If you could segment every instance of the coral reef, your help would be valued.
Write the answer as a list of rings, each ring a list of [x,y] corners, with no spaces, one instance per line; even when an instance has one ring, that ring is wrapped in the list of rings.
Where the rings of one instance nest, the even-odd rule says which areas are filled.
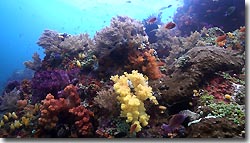
[[[228,32],[232,31],[240,27],[245,25],[245,6],[243,0],[239,2],[235,3],[234,0],[229,0],[225,1],[225,0],[212,1],[208,0],[207,1],[197,0],[184,0],[184,2],[183,6],[178,8],[173,18],[174,22],[176,23],[178,28],[181,32],[183,37],[184,36],[190,35],[191,32],[196,30],[200,30],[204,27],[210,28],[211,27],[220,26],[223,30]]]
[[[38,54],[34,52],[33,60],[24,63],[29,71],[16,71],[17,75],[5,85],[3,96],[0,96],[0,137],[26,138],[30,137],[57,138],[75,138],[79,137],[98,138],[176,138],[199,137],[222,138],[245,138],[246,114],[246,85],[245,81],[246,71],[245,25],[239,26],[242,21],[238,21],[228,32],[227,24],[214,27],[207,22],[207,24],[195,20],[202,15],[190,15],[205,10],[207,14],[213,13],[215,3],[220,4],[222,0],[214,0],[211,9],[207,8],[208,1],[193,0],[185,1],[184,6],[179,8],[175,16],[176,23],[169,22],[178,27],[172,29],[161,23],[161,13],[141,22],[126,16],[117,16],[111,19],[111,24],[96,33],[92,39],[86,34],[72,35],[49,30],[45,30],[37,43],[45,51],[45,57],[41,60]],[[240,12],[237,4],[237,10],[232,7],[228,7],[231,12],[226,10],[227,5],[217,7],[222,8],[219,13],[228,17],[233,17]],[[195,32],[192,24],[198,24]],[[205,9],[192,9],[198,6]],[[221,23],[218,20],[211,24]]]
[[[101,74],[105,72],[105,76],[108,75],[121,74],[125,71],[132,71],[134,68],[135,61],[139,60],[140,65],[137,65],[136,69],[145,74],[150,78],[160,78],[160,71],[155,57],[152,52],[151,48],[148,45],[148,38],[145,33],[144,28],[141,22],[135,20],[128,17],[117,16],[111,20],[111,25],[103,29],[99,32],[97,32],[94,38],[96,42],[96,46],[97,54],[99,58],[99,69],[98,69]],[[153,68],[153,72],[150,72],[149,68]],[[121,67],[121,65],[125,65],[125,67]],[[110,71],[110,73],[107,72]]]
[[[73,85],[69,85],[64,89],[63,93],[65,96],[65,98],[63,98],[55,99],[53,95],[52,94],[48,94],[44,100],[42,100],[42,104],[40,108],[41,113],[41,117],[39,119],[39,124],[43,126],[43,128],[47,129],[51,129],[55,127],[59,119],[58,117],[59,113],[65,111],[69,112],[68,110],[76,106],[80,105],[80,98],[77,92],[75,87]]]

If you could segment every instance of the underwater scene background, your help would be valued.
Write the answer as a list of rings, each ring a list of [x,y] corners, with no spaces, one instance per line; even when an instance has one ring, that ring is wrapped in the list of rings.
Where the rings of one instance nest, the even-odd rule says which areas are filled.
[[[0,1],[1,32],[0,37],[1,54],[0,85],[0,138],[7,138],[166,138],[230,138],[245,139],[246,97],[246,54],[245,50],[246,44],[245,0],[171,0],[150,2],[146,0],[121,0],[117,1],[109,0],[105,1],[99,0],[88,1],[82,0],[40,0],[34,1],[26,0]]]

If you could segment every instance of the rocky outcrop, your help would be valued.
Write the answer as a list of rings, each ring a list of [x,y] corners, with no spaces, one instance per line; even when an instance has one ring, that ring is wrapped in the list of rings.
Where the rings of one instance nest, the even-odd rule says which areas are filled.
[[[167,72],[167,77],[160,80],[149,82],[155,92],[156,95],[157,93],[165,105],[175,103],[187,99],[193,95],[193,90],[203,84],[209,76],[212,76],[215,72],[232,70],[236,73],[240,71],[244,65],[244,61],[236,52],[227,50],[222,48],[211,46],[205,47],[197,47],[193,48],[174,62],[171,66],[168,67]]]

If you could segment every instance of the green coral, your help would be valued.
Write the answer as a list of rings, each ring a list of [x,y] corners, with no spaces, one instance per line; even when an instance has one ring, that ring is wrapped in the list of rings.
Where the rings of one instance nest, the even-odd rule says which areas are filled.
[[[204,92],[202,96],[201,94],[199,101],[201,105],[209,107],[212,110],[210,114],[214,116],[222,118],[226,118],[229,120],[230,120],[239,125],[241,125],[245,124],[245,113],[244,106],[242,106],[234,102],[228,103],[220,101],[221,102],[216,102],[213,95],[210,95],[206,92]]]
[[[220,75],[224,78],[233,82],[233,83],[237,83],[243,85],[245,85],[245,81],[237,78],[235,77],[233,77],[229,74],[225,72],[221,72],[223,73],[218,75]]]
[[[212,103],[214,103],[214,96],[213,95],[209,95],[206,91],[205,93],[202,93],[204,94],[200,96],[200,101],[202,105],[208,105]]]
[[[239,124],[241,125],[245,123],[245,116],[244,109],[241,108],[243,107],[237,104],[233,103],[217,102],[219,103],[213,103],[208,105],[212,110],[212,115],[219,117],[226,118],[232,121],[237,124]]]

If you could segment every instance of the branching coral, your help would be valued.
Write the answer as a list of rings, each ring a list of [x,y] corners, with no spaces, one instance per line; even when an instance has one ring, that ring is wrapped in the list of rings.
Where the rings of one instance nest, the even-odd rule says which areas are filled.
[[[116,98],[117,96],[112,88],[111,88],[107,90],[103,89],[101,91],[97,92],[97,96],[94,99],[94,100],[98,105],[100,107],[106,109],[111,112],[115,112],[116,111],[118,106],[117,105],[117,100]]]
[[[90,39],[88,34],[78,34],[80,35],[75,35],[66,37],[59,45],[60,49],[61,47],[62,52],[66,53],[70,52],[71,53],[80,52],[84,51],[84,52],[86,55],[90,52],[94,50],[93,47],[94,49],[94,44],[92,40]]]
[[[147,79],[142,74],[137,71],[132,71],[131,75],[125,72],[124,75],[120,76],[116,75],[111,77],[111,80],[115,82],[114,87],[115,92],[120,95],[117,98],[118,100],[121,104],[121,109],[122,109],[121,113],[121,117],[127,117],[127,122],[132,122],[132,126],[136,126],[135,131],[138,132],[141,130],[141,125],[146,126],[150,117],[150,116],[145,113],[146,109],[145,109],[143,101],[147,100],[145,99],[150,99],[153,103],[157,105],[159,103],[156,99],[152,94],[152,88],[148,86]]]
[[[103,29],[99,32],[97,32],[94,38],[96,42],[96,47],[98,52],[100,52],[100,57],[106,56],[108,55],[117,48],[119,48],[123,47],[127,45],[127,47],[129,43],[134,43],[135,47],[139,47],[142,42],[143,44],[144,36],[144,32],[142,23],[131,18],[127,17],[118,16],[114,18],[112,18],[110,26]]]
[[[172,33],[174,32],[164,29],[161,28],[156,32],[157,40],[158,38],[157,42],[151,45],[161,56],[160,57],[166,59],[164,59],[167,65],[169,65],[171,64],[182,55],[186,53],[187,51],[196,46],[196,43],[197,45],[199,40],[201,36],[201,34],[200,33],[196,31],[191,33],[192,34],[188,37],[177,37]],[[164,52],[166,54],[160,53],[164,51]]]
[[[74,68],[72,66],[77,63],[72,61],[74,60],[78,61],[80,60],[84,63],[88,63],[89,57],[88,59],[90,52],[92,57],[92,54],[95,50],[94,42],[90,39],[88,34],[83,34],[75,35],[71,36],[71,35],[65,33],[61,34],[54,31],[46,30],[44,32],[37,43],[40,47],[41,45],[45,50],[45,55],[46,53],[45,59],[42,64],[42,68],[45,69],[51,68],[53,69],[57,67],[57,68],[64,69],[70,69]],[[68,63],[72,63],[73,65],[68,65]],[[81,55],[79,58],[79,54]],[[27,63],[25,64],[29,64],[31,63]]]
[[[59,45],[62,41],[62,38],[60,38],[60,34],[55,31],[49,30],[45,30],[41,37],[40,37],[38,42],[37,43],[37,44],[45,49],[45,54],[57,53],[59,51],[60,51]]]
[[[20,97],[20,91],[15,88],[15,90],[14,88],[11,92],[7,93],[6,93],[2,96],[0,96],[0,111],[3,112],[12,112],[16,110],[17,109],[17,105],[16,104]]]
[[[110,26],[103,29],[99,32],[98,31],[94,38],[96,42],[96,52],[99,58],[99,71],[104,72],[105,72],[104,75],[107,75],[107,71],[111,71],[114,73],[108,73],[109,74],[111,75],[124,72],[125,71],[123,66],[125,65],[129,65],[129,56],[130,56],[135,52],[143,52],[139,50],[141,50],[149,48],[148,45],[148,38],[145,33],[144,30],[143,26],[140,22],[128,17],[125,17],[120,16],[116,17],[111,20],[111,24]],[[129,67],[125,67],[127,72],[128,71],[132,70],[134,68]]]
[[[43,101],[42,99],[42,104],[40,109],[41,113],[41,116],[38,121],[40,125],[44,126],[45,129],[51,129],[55,127],[58,120],[59,120],[58,117],[59,112],[63,109],[66,103],[65,99],[64,98],[60,98],[60,100],[54,99],[54,96],[50,94],[49,93]]]
[[[38,54],[39,53],[34,53],[32,57],[33,61],[32,63],[32,61],[28,61],[24,62],[24,65],[27,66],[25,67],[30,69],[36,71],[37,71],[41,68],[42,64],[41,60]]]

